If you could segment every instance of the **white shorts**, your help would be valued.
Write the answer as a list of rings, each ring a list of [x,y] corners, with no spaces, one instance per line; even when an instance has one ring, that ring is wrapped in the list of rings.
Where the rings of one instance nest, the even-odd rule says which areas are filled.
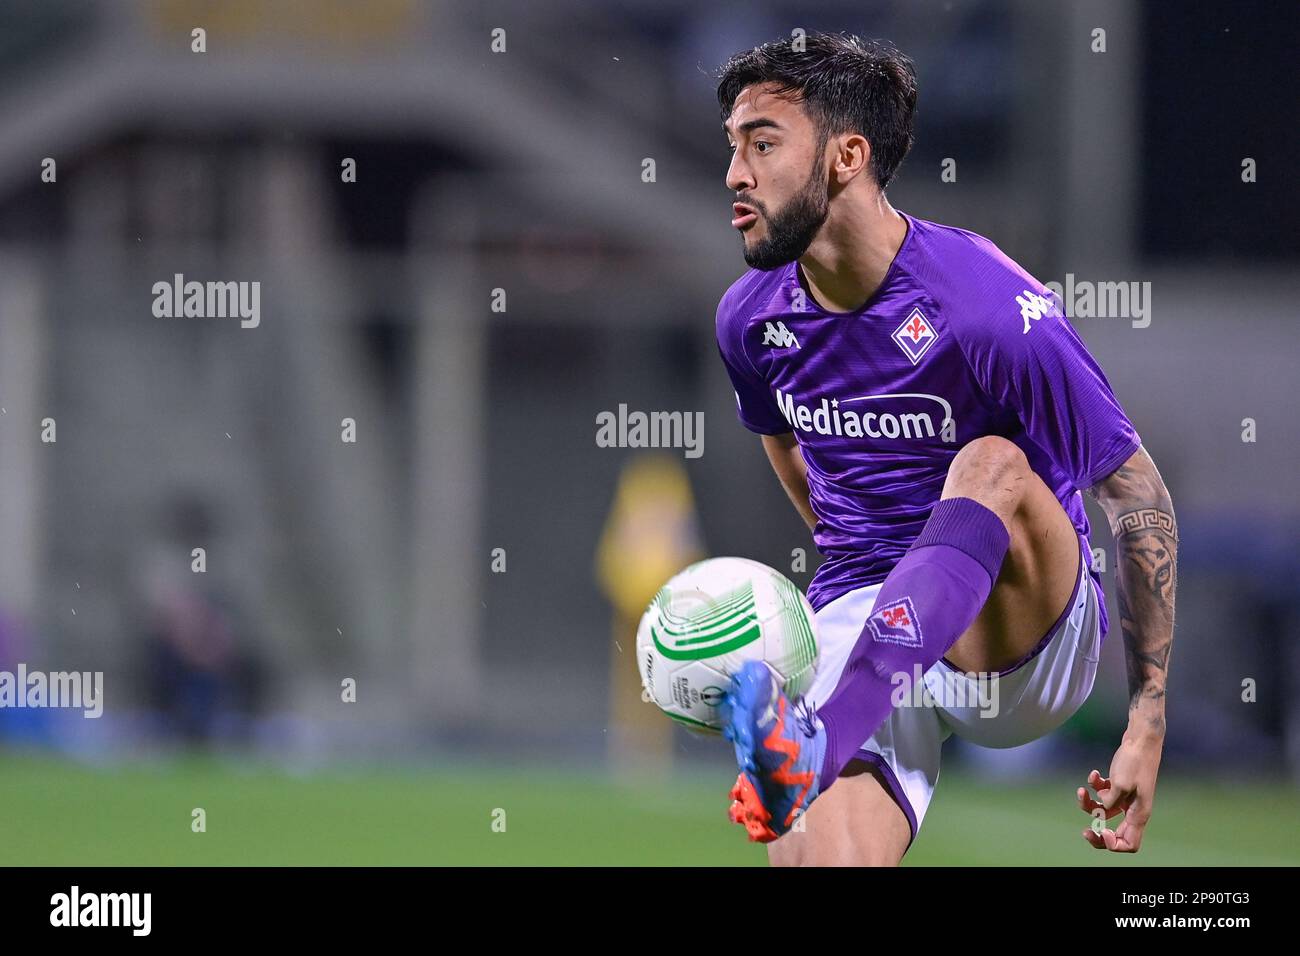
[[[1101,643],[1097,592],[1081,560],[1080,577],[1064,614],[1029,656],[1004,671],[978,679],[958,671],[943,658],[922,675],[923,690],[898,682],[898,702],[881,728],[863,743],[855,758],[875,764],[881,770],[894,797],[908,818],[913,840],[920,828],[938,779],[942,743],[953,733],[977,745],[995,748],[1015,747],[1042,737],[1067,720],[1090,695],[1096,673]],[[841,595],[816,613],[819,655],[813,683],[805,698],[815,708],[830,698],[881,588],[880,583]]]

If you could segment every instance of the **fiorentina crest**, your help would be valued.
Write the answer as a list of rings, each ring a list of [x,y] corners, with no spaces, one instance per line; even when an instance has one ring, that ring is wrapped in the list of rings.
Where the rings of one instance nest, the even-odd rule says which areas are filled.
[[[937,332],[932,328],[919,308],[914,308],[903,323],[896,329],[892,336],[893,340],[907,356],[913,365],[917,364],[937,338]]]
[[[922,634],[910,599],[905,597],[885,606],[875,608],[867,620],[867,625],[871,630],[875,641],[898,644],[911,647],[919,647],[922,643]]]

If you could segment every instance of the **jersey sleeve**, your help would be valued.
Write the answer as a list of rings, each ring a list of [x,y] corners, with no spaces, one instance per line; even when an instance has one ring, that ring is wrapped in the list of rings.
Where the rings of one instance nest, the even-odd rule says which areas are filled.
[[[743,337],[744,325],[743,317],[728,309],[727,297],[724,297],[718,308],[716,325],[718,349],[735,393],[738,419],[746,428],[758,434],[773,435],[793,431],[774,401],[771,390],[757,370],[745,350]]]
[[[1079,490],[1087,490],[1111,474],[1138,449],[1142,441],[1116,397],[1107,378],[1048,290],[1032,280],[1016,284],[1019,291],[1005,286],[992,300],[983,320],[966,327],[962,345],[975,376],[989,397],[1002,408],[1016,412],[1030,439],[1043,449]]]

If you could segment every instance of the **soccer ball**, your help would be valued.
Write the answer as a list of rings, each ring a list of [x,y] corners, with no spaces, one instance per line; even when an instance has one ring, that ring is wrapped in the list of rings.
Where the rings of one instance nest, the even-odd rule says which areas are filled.
[[[646,698],[670,717],[696,731],[719,733],[722,725],[720,708],[732,676],[747,660],[762,660],[776,674],[790,700],[798,699],[811,685],[818,651],[813,610],[799,588],[776,570],[755,561],[734,557],[713,558],[686,567],[659,590],[640,620],[637,635],[637,657]]]

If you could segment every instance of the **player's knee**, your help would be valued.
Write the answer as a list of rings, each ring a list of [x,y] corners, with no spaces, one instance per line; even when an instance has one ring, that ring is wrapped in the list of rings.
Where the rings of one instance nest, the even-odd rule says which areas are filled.
[[[1024,452],[1010,440],[996,436],[985,436],[971,441],[958,452],[949,467],[943,497],[963,496],[978,499],[999,513],[1009,506],[1014,510],[1032,472]]]
[[[987,481],[995,481],[1006,476],[1029,471],[1028,460],[1019,446],[1007,439],[997,436],[984,436],[973,440],[960,449],[949,468],[950,475],[954,472],[972,472],[982,476]]]

